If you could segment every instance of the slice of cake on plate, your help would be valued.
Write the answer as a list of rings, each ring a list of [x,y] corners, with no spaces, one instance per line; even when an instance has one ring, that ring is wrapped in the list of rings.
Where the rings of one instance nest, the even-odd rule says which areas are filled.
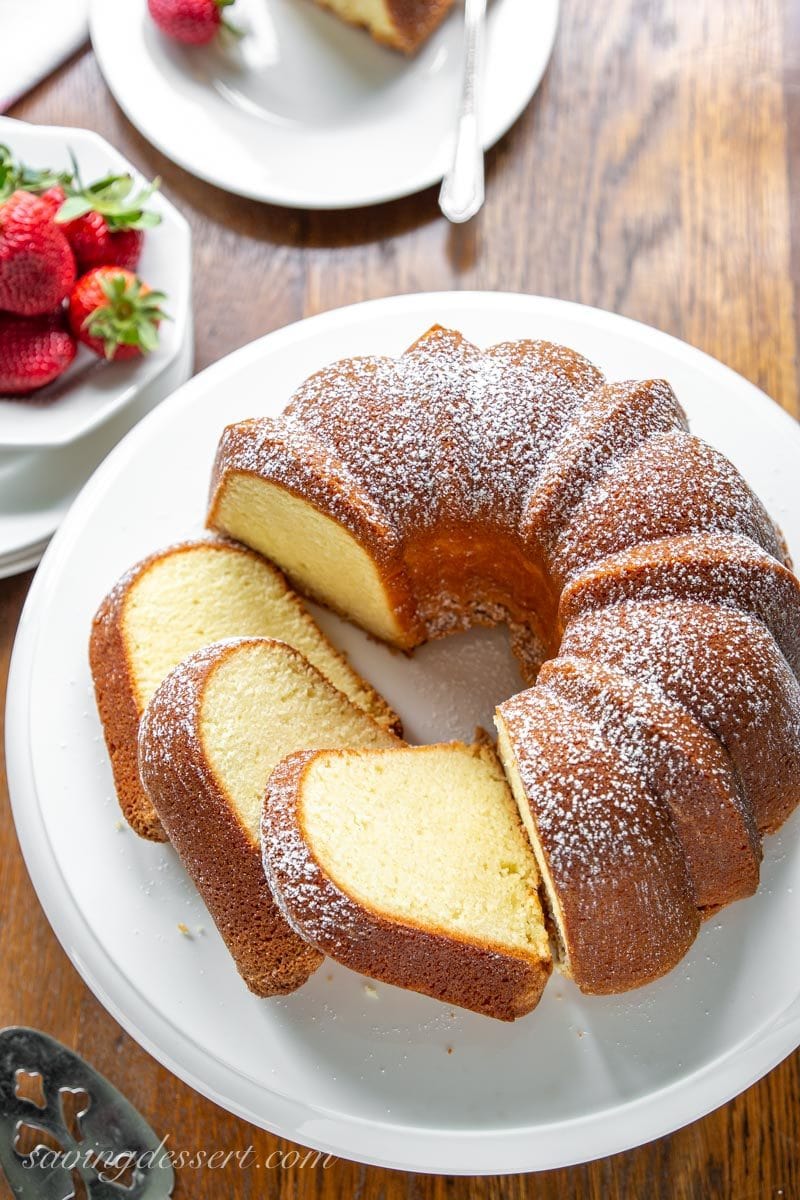
[[[500,1019],[512,1020],[535,1008],[551,970],[550,949],[539,899],[536,862],[499,763],[491,747],[451,744],[373,751],[337,750],[291,755],[278,766],[269,781],[262,822],[263,863],[275,897],[292,927],[320,951],[362,974]]]

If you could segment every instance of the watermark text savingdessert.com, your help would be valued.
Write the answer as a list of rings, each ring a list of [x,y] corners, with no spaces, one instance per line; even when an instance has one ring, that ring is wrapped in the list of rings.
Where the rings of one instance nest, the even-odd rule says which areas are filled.
[[[332,1155],[308,1149],[275,1150],[261,1158],[252,1145],[236,1150],[174,1149],[168,1146],[168,1135],[156,1148],[140,1152],[87,1149],[56,1150],[40,1145],[23,1159],[23,1167],[51,1170],[58,1167],[73,1170],[80,1167],[90,1168],[103,1180],[111,1183],[122,1180],[132,1170],[147,1170],[170,1164],[177,1170],[192,1169],[220,1170],[225,1168],[281,1170],[288,1169],[328,1169],[338,1160]]]

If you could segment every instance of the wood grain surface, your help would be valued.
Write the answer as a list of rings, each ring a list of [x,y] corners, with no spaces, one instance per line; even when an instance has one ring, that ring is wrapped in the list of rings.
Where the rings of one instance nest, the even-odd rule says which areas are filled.
[[[165,192],[186,214],[194,228],[195,302],[198,370],[262,333],[332,306],[402,292],[448,288],[485,288],[542,293],[608,308],[665,329],[725,361],[798,416],[797,286],[800,269],[800,7],[795,0],[565,0],[552,64],[534,101],[517,125],[488,156],[488,202],[480,218],[467,228],[451,229],[438,215],[435,190],[351,215],[289,211],[240,200],[195,180],[153,150],[129,124],[108,95],[90,51],[82,52],[12,111],[33,122],[89,126],[110,139],[149,176],[161,175]],[[406,1175],[340,1162],[326,1168],[181,1172],[177,1197],[414,1200],[692,1200],[800,1199],[800,1056],[795,1055],[736,1100],[688,1128],[630,1153],[569,1170],[501,1179],[461,1179]],[[31,887],[16,843],[5,787],[0,785],[0,1024],[26,1023],[48,1031],[82,1053],[115,1082],[175,1146],[228,1150],[252,1145],[262,1159],[281,1142],[231,1117],[175,1079],[124,1034],[82,983],[52,935]],[[30,575],[0,584],[0,666],[4,675]],[[787,952],[797,953],[797,930],[787,931]]]

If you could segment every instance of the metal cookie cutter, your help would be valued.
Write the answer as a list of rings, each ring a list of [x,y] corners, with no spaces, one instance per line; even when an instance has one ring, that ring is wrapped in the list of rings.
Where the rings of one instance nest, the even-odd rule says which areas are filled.
[[[15,1197],[30,1200],[71,1200],[84,1195],[91,1200],[168,1200],[174,1185],[174,1171],[161,1141],[130,1102],[112,1084],[75,1053],[45,1034],[23,1026],[0,1029],[0,1165]],[[39,1135],[44,1139],[27,1153],[19,1143],[23,1132],[29,1145]]]

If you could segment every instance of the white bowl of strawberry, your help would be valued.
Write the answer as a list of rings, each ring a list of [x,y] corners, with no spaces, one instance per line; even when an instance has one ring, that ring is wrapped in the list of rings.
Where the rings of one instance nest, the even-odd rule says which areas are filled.
[[[0,117],[0,452],[65,445],[85,435],[126,405],[170,367],[185,345],[190,323],[191,287],[191,242],[188,224],[172,205],[102,138],[86,130],[35,126]]]

